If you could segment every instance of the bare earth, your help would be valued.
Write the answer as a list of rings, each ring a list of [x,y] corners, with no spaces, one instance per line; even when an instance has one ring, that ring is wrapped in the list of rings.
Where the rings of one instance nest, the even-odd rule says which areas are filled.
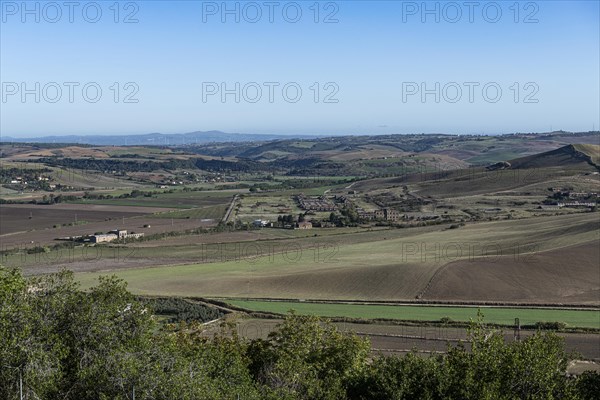
[[[423,298],[431,300],[509,301],[535,303],[579,303],[600,304],[600,267],[598,263],[600,256],[600,242],[596,240],[591,242],[538,253],[534,257],[517,260],[509,256],[502,256],[495,259],[463,260],[449,263],[437,275]]]
[[[104,205],[70,204],[41,205],[23,204],[2,204],[0,207],[0,235],[8,234],[18,232],[51,228],[56,224],[65,224],[77,221],[97,222],[109,219],[119,219],[171,210],[167,208],[135,207],[128,207]]]

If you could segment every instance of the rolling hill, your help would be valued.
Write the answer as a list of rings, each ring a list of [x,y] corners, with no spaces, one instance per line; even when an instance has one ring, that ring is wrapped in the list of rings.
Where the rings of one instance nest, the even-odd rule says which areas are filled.
[[[600,146],[592,144],[573,144],[559,148],[555,150],[534,155],[520,158],[509,161],[511,168],[542,168],[581,164],[582,163],[587,163],[600,170]]]

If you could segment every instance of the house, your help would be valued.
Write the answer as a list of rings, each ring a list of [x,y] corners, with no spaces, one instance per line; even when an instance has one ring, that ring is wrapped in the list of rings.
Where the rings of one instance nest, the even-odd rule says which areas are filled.
[[[391,209],[387,209],[387,208],[383,210],[384,212],[385,219],[388,221],[398,221],[400,218],[400,214],[397,210]]]
[[[297,222],[297,229],[312,229],[313,227],[312,223],[308,221]]]
[[[254,220],[252,224],[256,227],[265,227],[270,226],[270,221],[266,220],[259,219],[255,220]]]
[[[109,231],[107,234],[99,234],[91,236],[91,243],[100,243],[111,242],[120,239],[132,239],[130,238],[136,239],[144,236],[144,233],[128,233],[127,230],[117,229]]]
[[[111,242],[118,239],[119,238],[116,234],[110,233],[108,234],[100,234],[91,236],[91,242],[94,243],[100,243]]]
[[[127,231],[128,230],[116,229],[108,232],[108,234],[112,234],[116,235],[119,239],[124,238],[125,238],[128,236]]]

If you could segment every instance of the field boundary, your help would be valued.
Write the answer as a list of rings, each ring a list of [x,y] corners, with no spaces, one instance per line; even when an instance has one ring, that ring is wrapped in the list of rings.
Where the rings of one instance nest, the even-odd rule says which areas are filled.
[[[442,307],[491,308],[538,309],[571,310],[594,311],[600,311],[600,304],[596,305],[590,304],[530,303],[492,302],[447,301],[437,300],[400,300],[396,301],[390,300],[375,301],[363,300],[336,300],[279,298],[259,298],[231,297],[211,297],[210,299],[221,301],[225,303],[229,300],[240,301],[285,302],[319,304],[334,304],[357,305],[401,306],[437,306]]]

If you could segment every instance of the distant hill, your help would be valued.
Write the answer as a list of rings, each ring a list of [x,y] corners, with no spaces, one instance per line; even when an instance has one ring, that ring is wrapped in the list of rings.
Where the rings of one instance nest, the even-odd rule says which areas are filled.
[[[600,170],[600,146],[592,144],[573,144],[561,147],[555,150],[516,159],[509,161],[511,168],[534,168],[553,167],[576,164],[585,162],[594,166]]]
[[[56,136],[49,136],[30,138],[16,138],[8,136],[2,136],[1,141],[6,142],[31,143],[62,143],[77,144],[100,145],[115,145],[119,146],[128,145],[159,145],[176,146],[226,142],[243,142],[266,141],[284,139],[288,139],[292,136],[286,135],[258,134],[228,133],[220,131],[197,131],[195,132],[176,134],[170,134],[154,133],[134,135],[78,135]],[[296,138],[314,138],[317,136],[303,135],[292,137]]]

